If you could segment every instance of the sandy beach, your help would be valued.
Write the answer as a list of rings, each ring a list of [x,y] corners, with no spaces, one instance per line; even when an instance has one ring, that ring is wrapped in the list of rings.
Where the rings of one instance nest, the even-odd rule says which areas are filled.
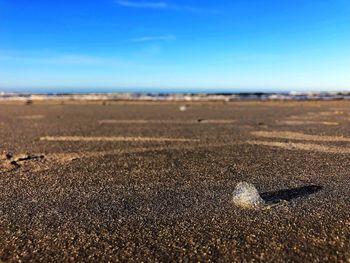
[[[127,261],[172,262],[191,261],[240,262],[350,262],[350,182],[349,178],[350,156],[350,103],[345,101],[280,102],[188,102],[185,110],[180,112],[181,102],[35,102],[31,104],[3,102],[0,106],[0,261],[46,262],[50,261],[85,262]],[[241,180],[254,184],[265,201],[265,205],[252,209],[238,208],[232,202],[232,192]]]

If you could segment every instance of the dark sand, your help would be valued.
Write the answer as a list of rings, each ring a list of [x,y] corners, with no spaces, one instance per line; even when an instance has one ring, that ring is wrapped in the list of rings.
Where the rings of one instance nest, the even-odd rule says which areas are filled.
[[[34,103],[30,105],[15,103],[0,103],[0,261],[48,262],[157,261],[273,262],[350,262],[350,103],[341,102],[270,102],[192,103],[186,112],[179,111],[180,103],[89,103]],[[268,204],[258,209],[239,209],[231,203],[233,189],[239,181],[247,181],[254,184]]]

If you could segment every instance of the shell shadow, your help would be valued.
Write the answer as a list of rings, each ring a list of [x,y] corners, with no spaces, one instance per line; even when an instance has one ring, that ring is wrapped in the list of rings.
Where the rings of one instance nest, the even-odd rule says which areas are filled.
[[[296,188],[280,190],[276,191],[262,193],[261,196],[263,200],[267,203],[273,204],[284,200],[286,201],[290,201],[297,198],[308,196],[315,193],[319,192],[324,187],[317,185],[308,185],[310,186],[305,186]]]

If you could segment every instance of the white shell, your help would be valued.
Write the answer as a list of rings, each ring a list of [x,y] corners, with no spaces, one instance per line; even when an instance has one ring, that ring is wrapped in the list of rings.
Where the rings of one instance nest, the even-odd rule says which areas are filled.
[[[246,208],[251,208],[259,206],[264,204],[265,202],[261,197],[258,192],[254,185],[251,184],[246,182],[241,182],[240,181],[233,192],[233,198],[232,200],[235,205],[239,207]]]

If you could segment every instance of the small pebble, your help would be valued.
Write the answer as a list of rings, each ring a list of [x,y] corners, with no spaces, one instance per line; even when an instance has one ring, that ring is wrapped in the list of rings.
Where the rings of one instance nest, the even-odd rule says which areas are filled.
[[[183,105],[179,107],[179,110],[182,111],[186,111],[187,110],[187,106],[185,105]]]

